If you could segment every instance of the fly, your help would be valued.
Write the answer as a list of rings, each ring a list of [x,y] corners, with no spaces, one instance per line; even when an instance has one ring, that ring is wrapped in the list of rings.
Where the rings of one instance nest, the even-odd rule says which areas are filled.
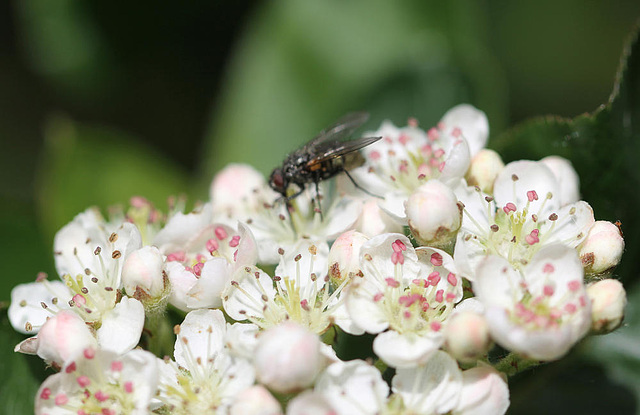
[[[364,137],[351,140],[347,140],[355,130],[365,123],[369,114],[362,111],[348,114],[332,125],[321,132],[305,145],[287,156],[280,167],[276,167],[270,175],[269,184],[272,189],[281,194],[286,203],[298,196],[303,192],[307,184],[314,183],[316,190],[316,198],[318,205],[318,210],[321,214],[318,186],[319,182],[329,179],[343,172],[347,175],[355,187],[370,195],[375,196],[357,184],[348,171],[364,164],[365,160],[358,150],[378,141],[382,137]],[[286,195],[290,184],[294,184],[299,188],[293,195]]]

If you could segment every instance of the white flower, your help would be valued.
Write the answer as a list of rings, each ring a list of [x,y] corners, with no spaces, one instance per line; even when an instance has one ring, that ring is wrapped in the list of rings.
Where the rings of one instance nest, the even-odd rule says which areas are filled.
[[[398,369],[392,381],[392,392],[402,397],[403,402],[406,413],[419,414],[446,414],[456,407],[463,386],[463,376],[455,360],[446,353],[438,350],[423,366],[407,369]]]
[[[424,363],[442,344],[444,340],[442,329],[455,304],[462,298],[462,280],[457,276],[452,258],[443,251],[433,248],[422,247],[414,250],[409,240],[402,234],[383,234],[369,240],[361,247],[361,259],[364,278],[355,280],[349,291],[346,302],[347,309],[355,324],[370,333],[377,334],[373,344],[374,352],[388,364],[394,367],[410,367]]]
[[[476,297],[486,308],[485,315],[492,338],[500,345],[510,350],[533,359],[544,360],[552,360],[560,358],[579,340],[588,332],[591,324],[591,315],[590,304],[583,281],[583,270],[576,251],[561,245],[550,245],[540,250],[520,273],[504,259],[498,256],[489,256],[479,265],[473,287]]]
[[[320,246],[326,251],[322,252],[315,246],[302,239],[297,247],[286,252],[281,251],[281,260],[275,271],[275,277],[272,278],[257,267],[247,267],[237,270],[223,292],[223,306],[229,316],[237,321],[248,320],[263,329],[277,325],[287,320],[295,321],[315,333],[320,334],[328,329],[332,321],[332,314],[340,303],[340,295],[348,280],[345,280],[341,286],[332,288],[327,275],[327,266],[326,259],[328,255],[326,245]]]
[[[178,214],[171,218],[164,229],[158,235],[155,242],[166,257],[166,270],[172,289],[169,303],[184,311],[201,308],[219,308],[222,304],[221,291],[235,270],[241,267],[256,264],[258,248],[251,232],[244,224],[238,224],[238,231],[226,225],[209,223],[210,208],[205,206],[202,210],[186,215]]]
[[[132,348],[138,343],[144,322],[144,309],[137,300],[126,297],[120,298],[119,291],[122,287],[122,271],[123,263],[129,254],[140,247],[140,234],[135,226],[129,223],[107,223],[95,209],[89,209],[77,216],[57,233],[54,240],[54,250],[56,267],[64,283],[47,281],[45,276],[40,276],[36,282],[22,285],[15,288],[12,293],[12,304],[9,315],[13,326],[18,330],[28,333],[37,333],[48,317],[53,316],[62,310],[72,310],[90,325],[102,348],[119,353],[123,353]]]
[[[121,276],[124,261],[131,252],[141,247],[141,237],[137,228],[132,223],[106,223],[96,209],[89,209],[75,217],[73,221],[61,229],[54,238],[54,254],[56,269],[72,295],[72,305],[75,311],[83,317],[85,321],[99,323],[104,314],[112,310],[117,301],[118,291],[122,287]]]
[[[384,122],[378,130],[368,135],[380,136],[384,138],[362,150],[367,161],[365,165],[350,172],[359,185],[385,198],[381,206],[399,221],[406,222],[404,203],[413,192],[422,184],[431,179],[438,179],[446,184],[451,184],[464,176],[469,166],[472,146],[474,152],[483,147],[488,135],[488,125],[483,113],[470,106],[458,106],[447,113],[437,128],[431,128],[427,133],[411,124],[407,127],[400,129],[389,122]]]
[[[494,197],[489,196],[471,187],[459,186],[455,189],[457,197],[465,206],[462,226],[458,234],[454,254],[456,264],[463,276],[473,281],[477,264],[487,255],[498,255],[508,260],[513,267],[520,269],[525,266],[540,249],[549,244],[560,243],[571,248],[576,248],[583,241],[594,222],[592,208],[584,201],[562,206],[558,197],[559,185],[553,174],[542,162],[520,161],[508,164],[499,175],[494,184]]]
[[[180,326],[174,352],[175,362],[170,360],[160,361],[160,381],[158,398],[170,413],[179,414],[209,413],[214,410],[225,413],[236,398],[239,393],[248,388],[254,383],[254,369],[248,361],[231,357],[224,348],[226,325],[222,312],[218,310],[203,310],[191,311]]]
[[[47,378],[41,386],[37,394],[35,404],[35,413],[39,415],[93,414],[97,413],[112,415],[120,414],[145,415],[149,413],[149,405],[156,391],[158,375],[157,360],[151,353],[140,350],[133,350],[121,357],[112,352],[87,348],[58,373]]]
[[[381,413],[386,405],[389,388],[376,368],[360,360],[355,360],[347,362],[337,362],[331,365],[319,376],[314,389],[315,393],[322,395],[334,409],[336,414],[343,415],[372,415]],[[319,410],[317,414],[332,413]],[[302,414],[299,412],[292,412],[296,414]],[[315,407],[321,407],[320,403]]]

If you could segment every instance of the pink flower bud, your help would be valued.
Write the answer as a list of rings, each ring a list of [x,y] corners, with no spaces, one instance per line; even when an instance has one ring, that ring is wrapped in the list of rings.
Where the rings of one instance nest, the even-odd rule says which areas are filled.
[[[282,414],[281,406],[278,402],[267,389],[259,385],[255,385],[239,393],[236,397],[235,401],[229,409],[229,415],[278,415]]]
[[[338,286],[347,278],[354,275],[361,275],[361,265],[359,260],[360,248],[368,239],[364,234],[352,230],[345,233],[336,239],[332,246],[328,256],[329,270],[329,275],[333,283]]]
[[[333,408],[325,396],[318,392],[309,390],[301,393],[291,400],[287,406],[287,415],[336,415],[337,413]]]
[[[464,311],[453,314],[445,328],[445,340],[446,348],[455,359],[462,362],[471,362],[476,360],[487,352],[491,344],[491,339],[489,334],[488,325],[484,317],[479,314],[468,311]]]
[[[311,385],[323,366],[325,360],[320,352],[320,338],[294,322],[287,322],[265,331],[259,338],[254,357],[257,379],[272,390],[281,393],[288,393],[301,390]]]
[[[265,180],[262,174],[249,165],[241,164],[229,164],[214,177],[210,187],[210,197],[216,208],[223,206],[232,206],[242,202],[245,198],[249,197],[254,190],[265,186]]]
[[[486,149],[481,149],[472,159],[469,168],[466,174],[466,179],[469,185],[474,186],[479,186],[482,191],[488,193],[492,193],[495,180],[504,167],[504,164],[499,154],[492,150]]]
[[[79,355],[79,353],[88,348],[97,348],[97,342],[84,320],[73,311],[64,310],[48,320],[42,327],[38,334],[38,345],[37,354],[46,361],[51,362],[55,362],[62,366],[63,364]]]
[[[591,301],[592,329],[597,332],[602,334],[610,332],[619,327],[622,322],[624,315],[624,309],[627,303],[626,294],[623,286],[618,280],[610,279],[605,279],[592,284],[587,289],[587,294]]]
[[[163,295],[165,288],[165,284],[168,282],[163,271],[164,263],[162,255],[156,247],[150,246],[146,246],[131,253],[127,258],[123,266],[122,273],[122,282],[127,294],[145,303],[150,298],[156,298]]]
[[[619,263],[625,246],[624,240],[619,229],[615,224],[605,221],[596,221],[590,230],[585,240],[579,248],[579,252],[586,274],[598,274],[610,271]]]
[[[438,248],[446,247],[453,241],[461,225],[462,215],[462,210],[453,191],[447,186],[437,180],[430,180],[419,188],[410,196],[405,205],[405,209],[408,220],[408,224],[415,238],[420,244]]]

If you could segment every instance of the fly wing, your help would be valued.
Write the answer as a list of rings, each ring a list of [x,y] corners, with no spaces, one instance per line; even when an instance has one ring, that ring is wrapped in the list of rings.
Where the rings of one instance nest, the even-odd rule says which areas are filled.
[[[354,131],[366,122],[369,116],[369,114],[365,112],[352,112],[343,117],[334,124],[328,127],[322,131],[308,143],[306,147],[310,154],[319,154],[318,148],[321,144],[329,142],[331,143],[338,142],[352,135]]]
[[[337,141],[325,142],[318,144],[315,150],[316,156],[307,162],[307,166],[311,167],[317,164],[333,158],[341,157],[347,154],[351,153],[376,142],[383,137],[363,137],[363,138],[342,142]]]

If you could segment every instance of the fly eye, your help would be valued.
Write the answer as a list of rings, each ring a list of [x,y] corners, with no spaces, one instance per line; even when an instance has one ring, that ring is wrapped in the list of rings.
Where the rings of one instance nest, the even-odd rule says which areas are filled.
[[[282,174],[280,170],[274,170],[271,175],[270,179],[270,183],[271,187],[275,190],[282,189],[284,186],[284,180]]]

